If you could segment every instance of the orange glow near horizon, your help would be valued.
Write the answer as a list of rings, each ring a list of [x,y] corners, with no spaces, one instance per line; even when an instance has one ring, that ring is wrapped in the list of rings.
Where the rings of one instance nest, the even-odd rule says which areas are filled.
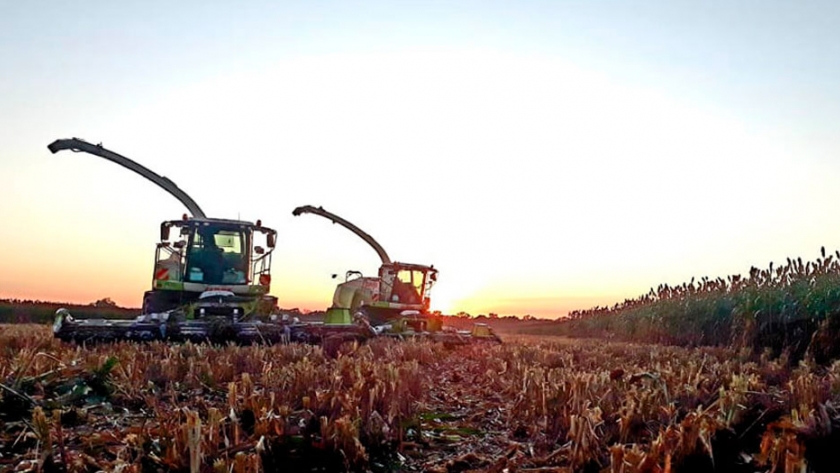
[[[597,305],[611,304],[617,301],[603,297],[592,296],[590,297],[572,297],[568,298],[556,297],[495,299],[483,299],[473,298],[460,301],[452,306],[451,310],[445,313],[453,315],[463,311],[473,316],[495,314],[502,316],[515,316],[522,317],[528,315],[536,318],[553,319],[565,316],[569,311],[592,308]]]
[[[138,288],[127,287],[119,289],[112,285],[110,290],[102,289],[109,286],[105,284],[96,285],[96,281],[91,281],[89,286],[72,287],[65,285],[47,289],[43,287],[28,287],[21,284],[6,284],[0,291],[0,299],[13,299],[63,303],[86,305],[107,297],[111,299],[121,307],[132,308],[139,308],[142,303],[143,293],[150,288],[148,284]],[[327,299],[313,295],[303,297],[299,296],[280,300],[279,304],[281,308],[286,309],[298,308],[303,311],[311,311],[324,310],[330,305],[332,295]],[[53,283],[58,282],[57,278],[53,279]]]
[[[48,289],[44,287],[28,287],[21,284],[6,284],[0,292],[0,298],[7,299],[35,300],[85,305],[108,296],[121,307],[140,308],[143,292],[148,289],[148,284],[139,288],[110,286],[110,290],[105,289],[108,285],[91,281],[90,284],[77,287],[58,285]],[[529,301],[525,310],[522,301],[510,300],[470,300],[460,301],[450,305],[433,301],[430,309],[440,311],[444,314],[454,315],[460,312],[465,312],[473,316],[495,313],[501,316],[515,315],[521,317],[527,314],[537,318],[555,319],[562,316],[571,310],[588,308],[609,302],[599,298],[579,298],[575,301],[558,301],[554,299],[547,299],[541,303]],[[314,294],[313,295],[280,297],[279,306],[284,309],[296,308],[305,311],[325,310],[331,302],[332,295]],[[60,280],[56,278],[50,278],[45,284],[56,284]]]
[[[86,256],[87,264],[98,269],[94,272],[75,266],[67,261],[50,262],[39,260],[24,265],[24,256],[12,255],[9,262],[18,269],[14,275],[6,274],[0,275],[0,298],[62,302],[85,305],[106,297],[110,298],[123,307],[140,307],[144,291],[149,290],[151,282],[151,265],[140,255],[128,259],[135,263],[129,267],[115,260],[106,252],[91,251]],[[526,295],[522,297],[500,296],[496,294],[515,294],[518,288],[471,291],[471,295],[461,297],[444,281],[443,288],[433,288],[431,309],[447,314],[455,314],[462,311],[474,315],[496,313],[501,316],[514,315],[520,316],[529,315],[539,318],[557,318],[572,310],[589,308],[595,305],[615,302],[617,297],[606,295],[582,297],[542,297]],[[275,272],[271,294],[278,297],[280,307],[286,309],[298,308],[307,311],[324,310],[330,305],[336,280],[321,281],[313,285],[311,281],[300,281],[285,272]],[[45,272],[39,269],[49,265],[52,270]],[[71,244],[59,251],[72,251]],[[59,246],[67,243],[55,242]]]

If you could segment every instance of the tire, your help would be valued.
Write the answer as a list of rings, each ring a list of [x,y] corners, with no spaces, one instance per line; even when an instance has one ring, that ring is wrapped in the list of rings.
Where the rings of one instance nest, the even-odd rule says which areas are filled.
[[[171,294],[160,291],[147,291],[144,295],[143,304],[141,313],[143,314],[162,313],[177,308],[179,304],[174,299]]]

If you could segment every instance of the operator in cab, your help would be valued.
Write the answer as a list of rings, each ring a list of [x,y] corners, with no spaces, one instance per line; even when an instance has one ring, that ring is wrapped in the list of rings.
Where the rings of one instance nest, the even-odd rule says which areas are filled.
[[[215,241],[215,229],[207,226],[202,226],[197,229],[190,249],[189,262],[189,280],[192,282],[200,282],[210,284],[221,284],[224,270],[224,258],[222,248],[218,247]]]

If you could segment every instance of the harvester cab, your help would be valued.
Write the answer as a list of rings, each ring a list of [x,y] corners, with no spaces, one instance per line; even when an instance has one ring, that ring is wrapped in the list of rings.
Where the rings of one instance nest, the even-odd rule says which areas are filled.
[[[337,286],[333,298],[332,306],[328,308],[325,323],[348,325],[361,318],[374,327],[397,321],[403,311],[416,311],[423,317],[432,317],[429,312],[431,290],[437,279],[438,270],[431,266],[397,262],[392,261],[382,246],[373,238],[350,222],[327,211],[321,207],[304,206],[294,209],[293,215],[297,216],[307,213],[321,216],[346,228],[361,238],[376,251],[381,261],[378,277],[363,277],[359,271],[348,271],[345,281]],[[430,327],[435,327],[439,324],[431,323]]]
[[[383,264],[379,270],[379,278],[380,283],[378,300],[372,304],[378,306],[402,310],[417,310],[428,311],[430,302],[430,292],[437,279],[437,270],[432,266],[394,262],[387,264]]]
[[[123,156],[97,145],[75,138],[54,141],[48,147],[53,154],[63,150],[87,153],[113,162],[133,171],[151,181],[182,202],[192,216],[185,215],[179,220],[164,221],[161,225],[160,240],[156,249],[151,290],[145,292],[141,314],[135,320],[75,319],[63,308],[57,312],[54,327],[55,337],[75,341],[133,339],[139,340],[160,339],[232,341],[277,341],[288,338],[288,329],[280,324],[264,323],[254,315],[269,315],[276,311],[276,298],[269,296],[271,256],[276,240],[276,231],[263,226],[259,220],[254,223],[245,221],[209,218],[191,197],[170,180]]]
[[[275,245],[276,232],[272,229],[262,226],[261,222],[252,223],[243,221],[189,217],[185,214],[181,220],[164,221],[161,225],[161,241],[157,244],[151,290],[144,295],[143,313],[153,313],[169,310],[182,304],[194,302],[205,291],[226,291],[238,296],[254,297],[261,296],[267,298],[271,280],[270,270],[272,253]],[[261,307],[255,312],[265,312],[266,308]]]

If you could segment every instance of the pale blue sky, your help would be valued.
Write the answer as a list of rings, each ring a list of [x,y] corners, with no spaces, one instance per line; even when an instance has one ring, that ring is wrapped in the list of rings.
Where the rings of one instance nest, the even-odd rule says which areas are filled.
[[[19,234],[18,225],[61,224],[67,240],[107,246],[132,269],[109,274],[110,285],[76,268],[81,260],[68,259],[57,275],[108,294],[140,294],[147,286],[157,222],[181,214],[176,202],[133,176],[87,157],[50,157],[44,146],[55,138],[77,136],[100,142],[174,179],[208,210],[262,219],[282,231],[274,293],[301,306],[313,298],[328,303],[333,282],[322,275],[347,269],[375,270],[377,262],[368,247],[320,222],[295,220],[287,215],[296,205],[319,204],[357,223],[380,240],[396,258],[441,267],[437,297],[447,309],[550,314],[638,295],[661,282],[679,283],[693,276],[722,276],[793,255],[815,256],[820,245],[835,249],[840,225],[833,222],[833,202],[838,201],[840,100],[840,6],[833,2],[386,2],[241,2],[78,2],[0,2],[0,185],[15,206],[0,205],[0,235],[21,253],[38,253],[48,263],[69,249],[46,237]],[[206,188],[215,176],[195,170],[199,162],[221,163],[229,177],[251,178],[261,186],[229,200]],[[420,181],[404,191],[420,201],[423,231],[380,191],[382,184],[410,173]],[[35,272],[26,281],[0,276],[0,294],[38,295]],[[74,224],[96,218],[112,223],[111,228]],[[229,167],[232,159],[257,174]]]
[[[1,77],[4,111],[10,108],[15,116],[38,113],[32,107],[53,107],[56,98],[99,101],[97,95],[117,104],[238,68],[259,68],[282,57],[354,52],[385,52],[416,48],[472,48],[510,51],[519,54],[558,54],[579,64],[650,86],[660,86],[719,105],[775,126],[805,128],[801,133],[827,133],[837,125],[838,93],[835,86],[840,69],[840,6],[835,2],[642,2],[426,2],[401,6],[396,2],[324,2],[317,5],[290,5],[279,2],[129,2],[4,2],[0,19],[0,54],[5,72]]]

